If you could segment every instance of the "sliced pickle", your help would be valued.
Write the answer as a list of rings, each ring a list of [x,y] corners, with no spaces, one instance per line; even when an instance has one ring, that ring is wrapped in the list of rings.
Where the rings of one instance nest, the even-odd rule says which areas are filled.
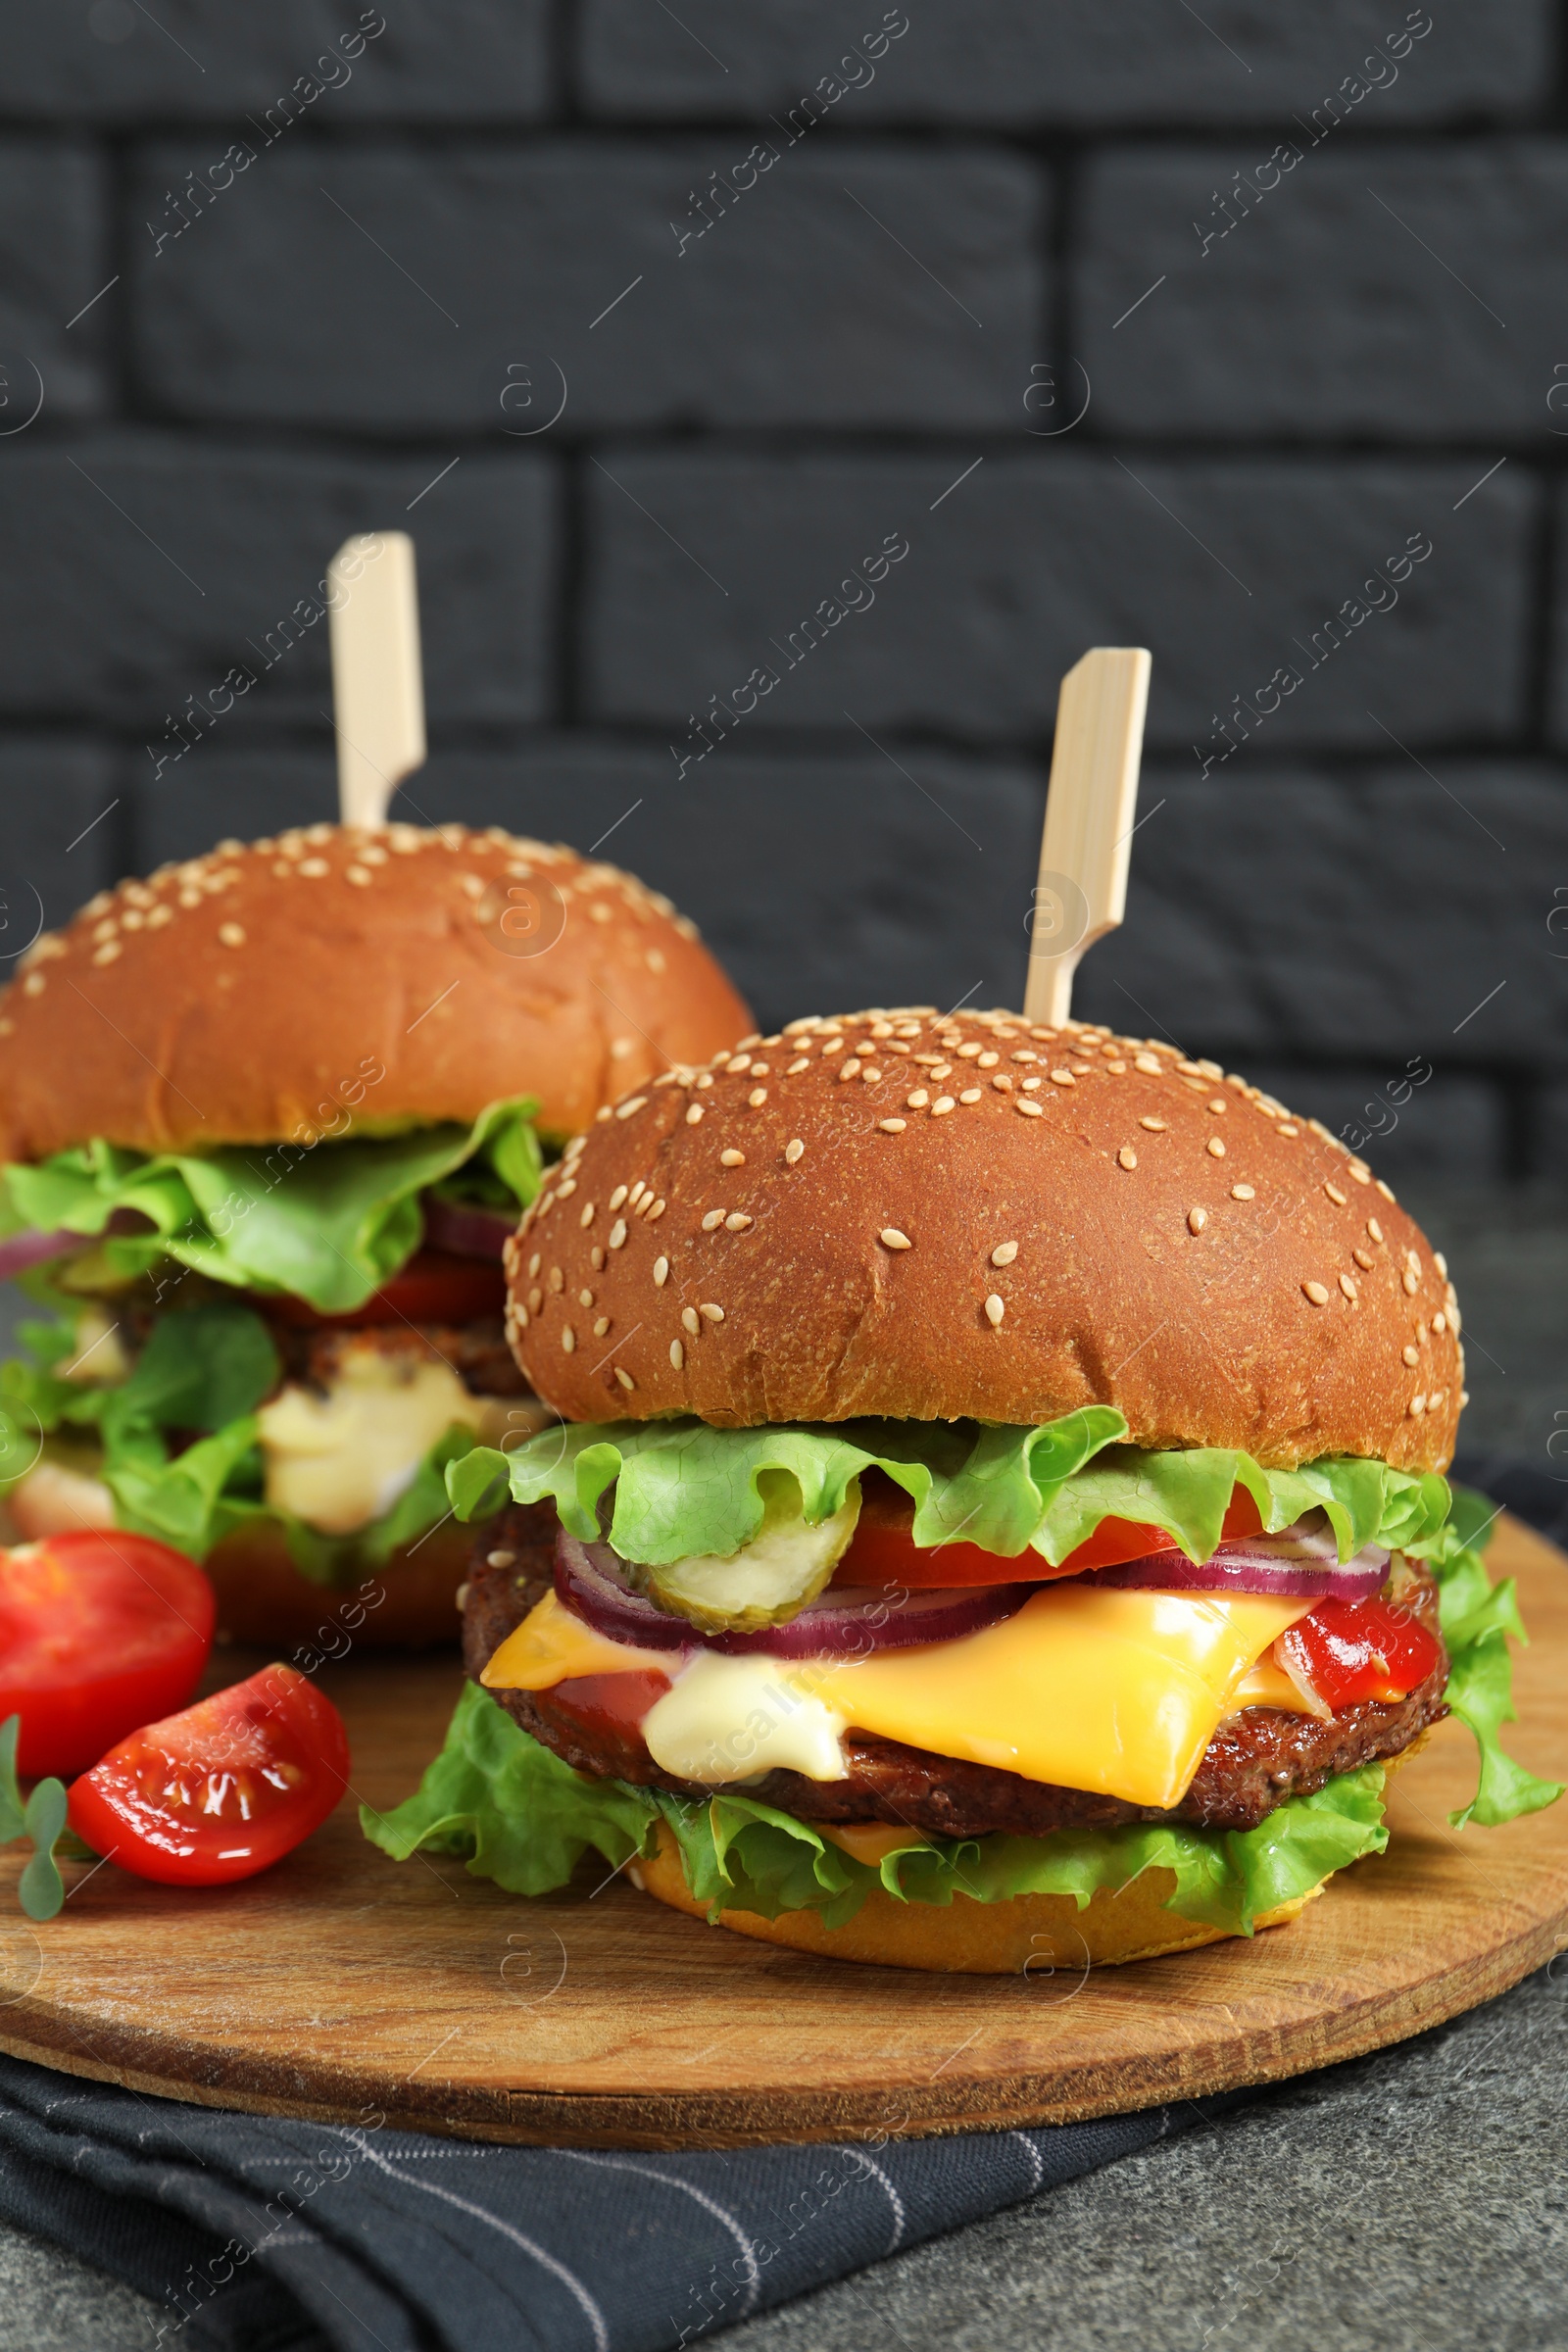
[[[637,1573],[649,1596],[706,1633],[748,1632],[788,1622],[826,1587],[855,1531],[860,1505],[858,1484],[852,1484],[843,1506],[829,1518],[812,1526],[803,1516],[799,1485],[789,1472],[762,1472],[760,1485],[765,1506],[762,1524],[755,1538],[731,1556],[696,1555],[667,1566],[646,1566]]]

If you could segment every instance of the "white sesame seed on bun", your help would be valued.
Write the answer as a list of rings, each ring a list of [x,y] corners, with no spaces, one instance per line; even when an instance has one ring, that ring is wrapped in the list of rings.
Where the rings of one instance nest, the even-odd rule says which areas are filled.
[[[1449,1460],[1463,1385],[1456,1303],[1441,1260],[1384,1184],[1328,1134],[1212,1063],[1077,1022],[1054,1030],[1005,1012],[939,1015],[916,1007],[810,1020],[659,1080],[600,1114],[564,1181],[551,1181],[530,1211],[511,1254],[509,1327],[519,1362],[541,1396],[571,1420],[693,1413],[720,1427],[873,1415],[1033,1424],[1094,1401],[1119,1407],[1141,1447],[1240,1446],[1274,1467],[1341,1452],[1424,1469]]]
[[[376,1067],[383,1073],[361,1096],[360,1132],[414,1122],[469,1121],[490,1101],[533,1093],[544,1132],[562,1137],[586,1127],[599,1107],[669,1065],[703,1058],[750,1027],[747,1008],[684,916],[630,875],[563,848],[460,825],[349,829],[322,823],[249,845],[227,840],[208,855],[100,894],[65,929],[34,942],[0,1000],[0,1161],[35,1160],[95,1136],[147,1152],[287,1139],[331,1117],[342,1087]]]

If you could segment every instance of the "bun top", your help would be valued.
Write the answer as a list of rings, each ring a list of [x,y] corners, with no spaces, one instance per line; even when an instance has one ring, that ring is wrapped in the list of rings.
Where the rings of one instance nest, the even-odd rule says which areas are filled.
[[[459,825],[351,829],[323,823],[250,845],[226,840],[211,854],[98,895],[63,931],[38,938],[0,997],[0,1161],[34,1160],[94,1137],[149,1152],[281,1140],[337,1116],[336,1089],[378,1060],[373,1126],[472,1119],[488,1102],[519,1094],[538,1097],[540,1128],[561,1137],[583,1129],[599,1106],[668,1065],[708,1055],[750,1027],[749,1011],[685,916],[631,876],[566,849]]]
[[[871,1416],[1035,1424],[1093,1401],[1117,1406],[1143,1447],[1237,1446],[1272,1467],[1342,1453],[1425,1470],[1448,1461],[1462,1394],[1457,1306],[1445,1265],[1383,1183],[1328,1134],[1213,1063],[1077,1022],[1054,1030],[1004,1012],[939,1015],[914,1007],[806,1021],[630,1094],[570,1148],[509,1246],[509,1331],[534,1388],[568,1419],[694,1415],[725,1427]]]

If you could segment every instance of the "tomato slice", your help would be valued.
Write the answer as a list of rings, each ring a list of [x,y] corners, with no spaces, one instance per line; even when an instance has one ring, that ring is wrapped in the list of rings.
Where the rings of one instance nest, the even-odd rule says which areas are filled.
[[[1169,1545],[1171,1538],[1161,1529],[1109,1517],[1055,1568],[1032,1551],[1010,1559],[966,1543],[917,1548],[910,1535],[914,1505],[890,1480],[879,1478],[874,1487],[869,1476],[863,1483],[861,1516],[833,1581],[845,1584],[899,1584],[912,1590],[1055,1580],[1141,1557]],[[1226,1514],[1222,1534],[1228,1538],[1258,1533],[1262,1524],[1254,1500],[1245,1488],[1237,1487]]]
[[[1352,1602],[1329,1597],[1279,1638],[1276,1647],[1286,1671],[1308,1687],[1335,1714],[1364,1701],[1402,1699],[1432,1672],[1440,1656],[1437,1639],[1403,1607],[1378,1598]]]
[[[138,1877],[173,1885],[217,1885],[252,1876],[283,1857],[324,1821],[345,1793],[352,1760],[340,1714],[307,1678],[286,1665],[278,1664],[133,1734],[74,1784],[69,1792],[69,1824],[93,1849]]]
[[[401,1322],[459,1325],[504,1312],[506,1289],[505,1271],[497,1262],[422,1249],[358,1308],[344,1313],[325,1314],[292,1294],[272,1295],[259,1301],[269,1315],[295,1328],[360,1328]]]
[[[21,1715],[17,1769],[24,1779],[78,1774],[137,1726],[182,1705],[196,1686],[212,1645],[216,1598],[206,1576],[184,1555],[147,1537],[113,1530],[61,1532],[37,1543],[0,1552],[0,1721]]]

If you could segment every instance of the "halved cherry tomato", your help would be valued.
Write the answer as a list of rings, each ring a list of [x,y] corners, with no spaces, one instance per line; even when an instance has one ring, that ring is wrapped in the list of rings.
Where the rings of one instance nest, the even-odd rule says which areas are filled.
[[[650,1710],[670,1687],[669,1677],[656,1670],[572,1677],[553,1687],[549,1693],[552,1704],[592,1730],[619,1734],[634,1733]]]
[[[93,1849],[138,1877],[174,1885],[220,1885],[256,1874],[297,1846],[330,1814],[346,1790],[351,1762],[346,1731],[337,1710],[302,1674],[279,1663],[132,1735],[73,1785],[69,1793],[69,1824]]]
[[[203,1573],[184,1555],[146,1537],[113,1530],[60,1533],[0,1553],[0,1721],[21,1715],[17,1769],[24,1779],[78,1774],[135,1727],[185,1702],[199,1679],[212,1643],[216,1609],[215,1592]]]
[[[325,1314],[293,1295],[272,1295],[261,1302],[270,1316],[297,1328],[360,1328],[402,1321],[459,1325],[503,1312],[507,1278],[497,1262],[422,1249],[359,1307],[345,1313]]]
[[[1281,1637],[1276,1646],[1283,1664],[1336,1714],[1364,1701],[1401,1699],[1430,1675],[1438,1660],[1439,1644],[1435,1637],[1406,1610],[1379,1598],[1351,1602],[1328,1597]]]
[[[834,1582],[848,1584],[901,1584],[911,1590],[1054,1580],[1141,1557],[1171,1543],[1162,1530],[1116,1518],[1103,1519],[1094,1534],[1054,1568],[1033,1551],[1009,1559],[970,1544],[956,1543],[917,1548],[910,1533],[914,1504],[889,1479],[867,1475],[862,1484],[862,1508],[853,1539],[837,1569]],[[1222,1530],[1225,1538],[1258,1533],[1261,1522],[1251,1494],[1239,1486],[1228,1508]]]

